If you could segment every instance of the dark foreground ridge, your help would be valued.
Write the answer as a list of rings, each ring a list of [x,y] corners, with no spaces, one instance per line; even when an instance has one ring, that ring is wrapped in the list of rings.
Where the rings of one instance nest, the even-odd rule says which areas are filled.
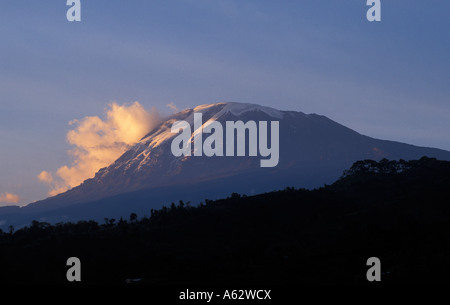
[[[249,197],[234,193],[228,198],[214,201],[208,200],[196,208],[182,201],[159,210],[152,210],[150,218],[140,218],[134,213],[127,219],[108,219],[102,224],[92,221],[51,225],[35,221],[29,226],[16,231],[0,232],[0,283],[66,283],[67,261],[68,257],[79,257],[82,265],[82,283],[123,284],[127,282],[146,284],[254,284],[349,283],[366,284],[366,262],[369,257],[378,257],[381,261],[382,283],[414,283],[449,282],[450,230],[450,162],[424,158],[414,161],[357,161],[335,184],[314,190],[296,189],[289,187],[283,190]]]

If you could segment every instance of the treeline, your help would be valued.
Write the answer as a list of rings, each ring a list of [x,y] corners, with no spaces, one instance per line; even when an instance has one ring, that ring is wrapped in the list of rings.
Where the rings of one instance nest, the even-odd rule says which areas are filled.
[[[36,221],[17,231],[11,230],[0,233],[0,283],[66,283],[66,259],[73,256],[80,258],[83,268],[83,283],[126,283],[128,279],[138,279],[139,283],[164,284],[237,284],[366,283],[367,259],[374,256],[381,258],[383,269],[382,281],[390,283],[419,282],[448,282],[450,241],[450,162],[427,158],[413,161],[358,161],[334,184],[313,191],[288,187],[283,190],[252,196],[236,194],[221,200],[208,200],[196,207],[181,200],[159,210],[150,210],[150,217],[141,217],[133,213],[126,219],[105,219],[103,223],[92,221],[51,224]]]
[[[93,220],[86,221],[82,220],[75,223],[71,222],[60,222],[53,225],[47,222],[41,222],[34,219],[29,226],[26,226],[16,231],[13,226],[9,227],[7,233],[0,229],[0,236],[5,238],[13,236],[17,239],[25,236],[32,237],[36,235],[49,234],[63,234],[86,233],[90,233],[117,228],[122,229],[129,227],[136,227],[149,225],[151,223],[157,223],[163,221],[173,222],[178,220],[182,217],[189,215],[191,211],[202,209],[208,206],[212,206],[223,200],[216,201],[205,199],[205,203],[201,202],[198,206],[191,206],[191,203],[180,200],[177,204],[173,202],[168,206],[163,206],[160,210],[150,209],[150,217],[144,216],[139,219],[137,213],[131,213],[128,219],[120,218],[118,220],[114,218],[104,218],[104,223],[99,223]],[[232,193],[226,200],[230,199],[245,198],[248,196],[236,193]],[[289,186],[286,190],[290,190]]]

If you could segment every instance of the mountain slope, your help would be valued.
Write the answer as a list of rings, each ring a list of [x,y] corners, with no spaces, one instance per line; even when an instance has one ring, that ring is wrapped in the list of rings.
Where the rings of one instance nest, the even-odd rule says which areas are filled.
[[[450,160],[450,152],[437,149],[420,147],[396,142],[374,139],[360,134],[323,116],[291,111],[281,111],[271,108],[252,104],[232,103],[218,103],[199,106],[193,109],[187,109],[170,117],[133,146],[111,165],[100,170],[95,176],[69,191],[54,197],[28,205],[16,213],[24,215],[24,221],[31,214],[45,220],[72,219],[72,214],[85,219],[97,210],[99,215],[126,216],[133,211],[149,211],[151,207],[157,207],[183,198],[197,203],[206,198],[214,199],[234,192],[254,194],[290,186],[312,188],[333,182],[355,161],[366,159],[379,160],[383,158],[394,159],[418,159],[424,156],[433,157],[444,160]],[[176,157],[171,153],[171,143],[176,135],[170,132],[174,122],[180,120],[187,121],[193,128],[194,120],[194,113],[203,113],[203,124],[210,120],[220,122],[224,127],[226,121],[279,121],[279,164],[272,168],[260,168],[261,157],[208,157],[204,156]],[[7,221],[9,217],[5,215],[0,218]]]

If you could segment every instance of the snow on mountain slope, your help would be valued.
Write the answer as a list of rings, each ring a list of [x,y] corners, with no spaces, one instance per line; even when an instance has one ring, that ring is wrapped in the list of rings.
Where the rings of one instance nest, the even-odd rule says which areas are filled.
[[[247,112],[256,112],[260,111],[263,112],[272,118],[281,119],[283,118],[283,113],[280,111],[273,108],[262,106],[256,104],[242,103],[237,103],[229,102],[225,103],[207,104],[198,106],[194,108],[194,112],[201,112],[203,113],[207,111],[213,110],[217,110],[221,108],[221,110],[216,113],[211,119],[216,120],[225,114],[230,113],[236,116],[244,115]]]
[[[148,134],[139,142],[113,164],[110,168],[102,169],[98,175],[104,177],[111,172],[111,169],[122,169],[126,172],[136,172],[145,171],[156,166],[155,160],[162,161],[169,161],[169,169],[165,174],[170,176],[177,173],[180,165],[191,157],[174,157],[170,152],[170,147],[171,141],[177,134],[171,132],[171,128],[175,121],[180,120],[187,121],[192,127],[194,123],[194,113],[202,113],[204,118],[203,121],[203,126],[212,121],[219,121],[224,123],[226,118],[230,115],[236,116],[236,118],[241,118],[247,113],[253,112],[256,113],[261,112],[268,116],[267,119],[274,120],[282,119],[283,115],[282,112],[268,107],[250,104],[228,103],[218,103],[214,104],[209,104],[198,106],[193,109],[183,111],[169,118],[157,128]],[[200,131],[193,129],[193,134]]]

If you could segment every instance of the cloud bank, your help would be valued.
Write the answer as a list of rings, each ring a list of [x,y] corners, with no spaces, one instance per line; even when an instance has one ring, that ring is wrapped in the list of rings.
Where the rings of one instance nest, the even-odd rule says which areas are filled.
[[[50,186],[49,196],[53,196],[79,185],[85,180],[93,177],[98,170],[111,164],[125,152],[129,147],[137,142],[161,121],[160,116],[154,107],[149,111],[145,110],[140,103],[134,102],[133,104],[127,105],[119,105],[115,103],[110,104],[106,110],[106,117],[103,119],[97,116],[88,116],[80,120],[74,120],[69,123],[74,128],[67,133],[67,140],[69,144],[74,145],[74,148],[68,152],[73,158],[71,164],[60,167],[54,174],[47,171],[43,171],[38,175],[38,179]]]

